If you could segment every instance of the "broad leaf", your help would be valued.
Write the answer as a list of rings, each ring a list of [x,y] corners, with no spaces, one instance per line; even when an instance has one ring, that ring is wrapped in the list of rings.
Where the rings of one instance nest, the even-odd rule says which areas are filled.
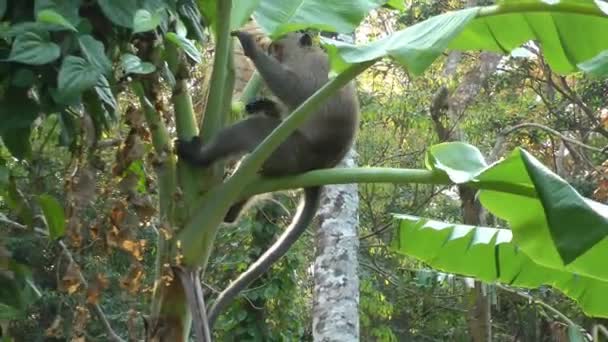
[[[105,16],[115,24],[128,28],[132,28],[135,14],[138,9],[137,1],[111,0],[98,0],[97,2]]]
[[[65,216],[64,211],[62,207],[58,201],[53,197],[49,195],[45,194],[38,196],[38,202],[42,210],[48,229],[50,238],[54,240],[60,238],[64,235],[65,231]]]
[[[1,20],[6,11],[7,5],[7,0],[0,0],[0,18]]]
[[[549,285],[561,291],[569,297],[577,301],[585,313],[591,316],[608,317],[608,299],[604,294],[608,289],[608,281],[587,277],[561,269],[548,268],[536,263],[519,249],[514,241],[511,230],[446,223],[405,215],[396,215],[395,220],[398,229],[391,248],[401,253],[421,259],[432,267],[442,271],[474,277],[487,282],[499,282],[513,286],[527,288],[536,288],[542,285]]]
[[[260,0],[251,0],[249,1],[239,3],[238,6],[233,6],[231,10],[230,26],[230,30],[235,30],[239,28],[247,22],[254,10],[258,7]],[[197,0],[201,13],[204,19],[205,24],[209,26],[214,30],[216,30],[217,18],[217,2],[215,1]],[[279,4],[278,0],[276,4]]]
[[[442,53],[447,49],[464,50],[482,50],[507,53],[531,40],[539,42],[542,47],[544,55],[552,68],[562,74],[578,71],[577,65],[590,60],[608,48],[608,41],[598,38],[597,32],[608,32],[608,17],[596,4],[593,0],[562,1],[552,6],[541,0],[526,0],[524,1],[506,1],[499,5],[486,7],[476,7],[439,15],[371,43],[356,47],[352,45],[324,38],[326,44],[331,45],[332,67],[335,71],[341,71],[349,64],[360,63],[388,56],[407,67],[412,74],[419,75]]]
[[[117,108],[117,102],[115,98],[109,83],[107,79],[103,76],[100,76],[96,85],[95,86],[95,91],[98,96],[109,109],[113,112],[115,112]]]
[[[106,55],[103,43],[97,40],[90,35],[83,35],[78,37],[80,48],[87,61],[99,69],[102,73],[106,75],[112,72],[112,65],[110,61]]]
[[[608,77],[608,50],[606,50],[601,53],[595,57],[585,62],[578,64],[578,68],[584,72],[597,77]]]
[[[79,9],[83,0],[35,0],[34,12],[37,18],[40,12],[50,10],[56,13],[52,15],[53,18],[47,18],[52,21],[58,20],[64,23],[52,22],[53,26],[64,29],[70,26],[75,27],[79,25],[82,20],[79,14]],[[58,19],[55,14],[59,15],[63,19]],[[65,22],[69,23],[66,26]]]
[[[459,142],[445,143],[435,145],[430,148],[430,152],[426,156],[426,164],[428,168],[441,170],[447,173],[451,180],[456,183],[463,183],[469,181],[481,170],[487,167],[484,157],[478,149],[471,145]]]
[[[4,98],[0,103],[0,121],[3,123],[0,126],[0,135],[4,144],[5,144],[13,156],[19,159],[24,159],[29,155],[31,146],[29,140],[32,123],[38,116],[40,108],[36,102],[27,96],[27,89],[23,88],[9,88],[7,93]]]
[[[170,31],[165,37],[169,41],[175,44],[185,51],[185,53],[197,63],[200,63],[202,60],[201,54],[192,41],[184,37],[178,35]]]
[[[513,231],[515,241],[522,250],[538,264],[555,269],[563,269],[597,279],[608,280],[608,270],[602,266],[608,254],[608,207],[581,196],[565,181],[545,167],[533,157],[523,150],[517,149],[509,157],[486,168],[469,167],[458,161],[459,157],[465,159],[477,154],[471,151],[475,148],[462,143],[451,143],[429,148],[429,166],[447,173],[452,180],[461,183],[465,182],[481,190],[479,196],[482,203],[491,213],[507,221]]]
[[[75,56],[67,56],[63,61],[58,77],[58,85],[60,96],[65,99],[77,96],[85,90],[93,88],[101,75],[101,71],[85,60],[83,58]]]
[[[43,23],[56,25],[67,29],[73,31],[77,32],[77,29],[60,14],[55,11],[51,9],[46,9],[38,12],[36,17],[37,21]]]
[[[142,62],[138,56],[132,54],[126,53],[121,56],[121,65],[124,70],[125,74],[148,74],[154,72],[156,68],[153,64],[146,62]]]
[[[262,0],[254,13],[254,17],[260,26],[274,37],[290,31],[308,28],[314,28],[327,31],[343,33],[352,33],[364,17],[369,11],[385,4],[387,0],[339,0],[335,1],[313,0]]]
[[[136,33],[150,31],[156,29],[161,22],[161,18],[160,14],[156,12],[152,13],[149,11],[144,9],[140,9],[136,11],[133,21],[133,32]]]
[[[50,41],[48,34],[42,36],[33,32],[25,32],[18,36],[14,42],[9,56],[9,60],[15,62],[19,62],[32,65],[41,65],[46,64],[55,60],[60,57],[60,47],[56,44]]]

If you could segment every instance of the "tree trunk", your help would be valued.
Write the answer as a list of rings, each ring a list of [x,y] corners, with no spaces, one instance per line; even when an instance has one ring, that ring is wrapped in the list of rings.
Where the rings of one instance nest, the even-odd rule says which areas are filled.
[[[495,70],[502,56],[492,53],[481,53],[477,64],[465,74],[462,81],[452,94],[449,94],[445,86],[439,89],[434,98],[429,111],[439,137],[441,141],[467,141],[464,133],[460,127],[460,123],[468,106],[481,90],[483,84],[486,80]],[[491,315],[489,298],[484,290],[484,284],[479,281],[475,281],[475,286],[468,292],[468,312],[467,321],[472,341],[477,342],[486,342],[491,341]],[[485,212],[475,197],[476,190],[465,187],[459,187],[459,193],[462,204],[463,221],[465,224],[476,225],[484,224]],[[444,71],[445,77],[452,77],[456,70],[456,66],[461,56],[458,52],[453,52],[448,57],[448,62]],[[454,127],[450,131],[449,127]]]
[[[313,336],[314,341],[359,341],[359,326],[358,305],[359,301],[358,254],[359,243],[357,234],[358,218],[358,189],[356,184],[326,185],[320,209],[318,213],[319,225],[316,231],[316,258],[314,264]],[[352,148],[338,167],[355,167],[355,152]]]

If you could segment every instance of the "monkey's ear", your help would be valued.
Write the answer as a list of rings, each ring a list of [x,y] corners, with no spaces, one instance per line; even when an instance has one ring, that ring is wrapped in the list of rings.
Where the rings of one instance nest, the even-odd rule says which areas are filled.
[[[312,44],[312,39],[311,35],[307,33],[303,33],[299,41],[301,46],[311,46]]]

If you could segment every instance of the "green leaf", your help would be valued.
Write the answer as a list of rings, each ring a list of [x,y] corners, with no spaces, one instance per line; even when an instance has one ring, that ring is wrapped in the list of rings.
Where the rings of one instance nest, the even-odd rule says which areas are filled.
[[[33,85],[36,76],[32,70],[24,68],[20,68],[11,76],[11,84],[17,87],[28,88]]]
[[[0,272],[0,318],[9,316],[16,316],[22,319],[28,306],[40,297],[40,292],[36,289],[32,280],[31,270],[26,266],[15,261],[9,257],[8,259],[0,260],[5,268],[8,272]]]
[[[137,33],[155,30],[161,22],[161,17],[159,13],[152,14],[148,10],[140,9],[136,11],[133,21],[133,32]]]
[[[195,0],[190,0],[186,1],[183,1],[178,8],[179,13],[181,17],[188,29],[188,32],[194,35],[198,42],[203,42],[205,39],[204,32],[203,34],[204,29],[201,23],[203,21],[200,13],[198,8],[195,3]],[[213,3],[208,1],[204,1],[204,3]]]
[[[89,35],[83,35],[78,37],[80,48],[86,60],[100,70],[104,75],[108,75],[112,70],[112,65],[110,61],[106,55],[103,43],[97,40],[93,37]]]
[[[2,19],[2,18],[6,12],[7,4],[7,0],[0,0],[0,19]]]
[[[47,194],[43,194],[38,197],[38,202],[43,212],[45,220],[47,224],[48,229],[50,238],[54,240],[60,238],[64,235],[65,231],[65,216],[63,208],[60,204],[55,198]]]
[[[273,37],[277,37],[284,33],[301,29],[312,28],[333,32],[346,33],[354,32],[354,30],[369,11],[385,4],[387,0],[342,0],[336,1],[314,0],[262,0],[254,13],[254,18],[261,27]]]
[[[65,58],[59,71],[58,80],[58,88],[60,97],[65,99],[80,95],[85,90],[93,88],[101,75],[101,71],[93,66],[93,65],[80,57],[70,55]]]
[[[171,42],[182,48],[187,55],[197,63],[201,63],[202,59],[201,54],[192,41],[184,37],[181,37],[176,34],[172,32],[168,32],[166,35],[166,39]]]
[[[98,0],[97,2],[101,8],[102,11],[107,18],[115,24],[124,27],[128,28],[132,28],[135,14],[138,9],[137,1],[111,0]]]
[[[96,85],[95,86],[95,91],[99,97],[103,102],[105,104],[110,107],[111,110],[114,111],[117,109],[117,102],[107,79],[103,76],[100,76]]]
[[[58,14],[68,22],[70,26],[75,27],[79,25],[82,20],[79,15],[79,11],[82,1],[80,0],[35,0],[34,12],[37,18],[41,11],[50,10]],[[68,26],[60,25],[54,22],[54,27],[63,29]]]
[[[57,25],[68,29],[77,33],[77,29],[60,14],[55,11],[51,9],[46,9],[38,12],[35,19],[39,22],[44,23]]]
[[[484,169],[470,168],[450,161],[458,158],[458,155],[438,154],[428,157],[439,162],[435,164],[450,165],[441,171],[448,173],[451,179],[457,181],[464,181],[480,189],[479,197],[482,204],[493,214],[509,223],[514,235],[514,240],[523,251],[538,264],[555,269],[565,269],[578,274],[603,280],[608,280],[608,269],[602,266],[608,253],[608,206],[596,202],[580,196],[572,186],[544,166],[524,150],[518,148],[507,158]],[[462,144],[458,142],[451,152],[457,153]],[[431,148],[428,153],[433,154],[436,149]],[[471,147],[460,151],[470,150]],[[462,158],[467,158],[463,153]]]
[[[230,30],[235,30],[239,28],[248,21],[251,15],[258,6],[261,0],[250,0],[233,7],[231,11],[230,26]]]
[[[577,71],[577,64],[589,60],[602,51],[608,49],[608,43],[603,39],[598,39],[597,32],[606,32],[608,28],[608,18],[597,6],[593,0],[562,0],[554,4],[536,0],[506,1],[496,7],[486,8],[479,13],[483,15],[474,20],[459,37],[450,43],[450,48],[462,50],[479,49],[505,53],[511,51],[529,40],[534,40],[542,45],[543,55],[553,70],[561,74],[565,74]]]
[[[148,74],[154,72],[156,69],[154,65],[150,63],[146,62],[142,62],[138,56],[132,54],[126,53],[121,56],[121,65],[124,70],[126,74]]]
[[[371,43],[356,47],[352,45],[323,38],[326,44],[331,45],[332,67],[334,71],[342,71],[349,64],[360,63],[388,56],[407,67],[412,74],[420,75],[446,48],[465,51],[485,50],[501,53],[508,53],[528,41],[533,40],[539,42],[542,46],[544,56],[553,70],[561,74],[565,74],[577,71],[579,64],[589,60],[608,49],[608,40],[598,38],[597,32],[608,32],[608,19],[594,0],[564,0],[551,4],[538,0],[523,0],[521,1],[503,1],[500,5],[494,6],[469,8],[436,16]]]
[[[575,324],[570,324],[568,327],[568,338],[569,342],[586,342],[587,340],[584,336],[582,332],[582,328],[579,326]]]
[[[478,13],[479,8],[471,8],[463,10],[451,12],[436,16],[390,35],[386,37],[364,45],[357,46],[324,37],[320,39],[326,44],[332,59],[332,69],[340,73],[350,64],[360,63],[377,59],[388,56],[394,59],[408,68],[408,71],[415,75],[420,75],[448,46],[453,39],[459,35]]]
[[[24,317],[24,312],[17,309],[11,306],[1,303],[0,304],[0,320],[7,321],[13,320]]]
[[[464,183],[471,180],[478,172],[487,167],[484,157],[478,149],[471,145],[459,142],[443,143],[432,146],[426,156],[426,162],[428,169],[437,169],[446,172],[452,181],[456,183]]]
[[[6,165],[4,160],[0,159],[0,192],[4,192],[4,190],[8,187],[9,183],[9,178],[10,172],[7,166]]]
[[[9,56],[8,60],[15,62],[19,62],[32,65],[41,65],[49,63],[60,57],[60,47],[49,40],[48,34],[45,36],[41,36],[33,32],[25,32],[18,36],[14,42]]]
[[[608,289],[608,281],[581,275],[562,268],[556,269],[542,266],[522,252],[514,237],[515,232],[505,229],[446,223],[407,215],[394,215],[397,232],[392,243],[392,249],[400,253],[415,257],[421,260],[440,271],[474,277],[489,283],[497,281],[507,285],[525,288],[537,288],[543,285],[549,285],[559,290],[577,302],[585,313],[591,316],[608,317],[608,298],[604,295]]]
[[[64,29],[55,25],[50,25],[45,23],[35,22],[22,22],[10,26],[9,30],[6,34],[6,38],[15,37],[22,35],[27,32],[31,32],[43,37],[48,40],[48,32],[63,30]]]
[[[593,76],[600,77],[604,77],[608,76],[608,50],[605,50],[593,58],[577,65],[580,70]]]
[[[405,2],[402,0],[388,0],[385,5],[385,7],[391,8],[402,11],[405,10]]]
[[[9,180],[9,185],[7,194],[6,199],[8,206],[12,211],[20,220],[21,222],[29,228],[32,229],[33,219],[34,215],[32,209],[28,200],[17,186],[14,178],[10,177]]]
[[[0,126],[0,134],[2,140],[13,156],[19,159],[24,159],[28,157],[31,151],[31,146],[29,141],[32,123],[38,116],[40,110],[39,106],[35,101],[28,97],[26,88],[9,88],[2,101],[0,101],[0,122],[3,122]]]

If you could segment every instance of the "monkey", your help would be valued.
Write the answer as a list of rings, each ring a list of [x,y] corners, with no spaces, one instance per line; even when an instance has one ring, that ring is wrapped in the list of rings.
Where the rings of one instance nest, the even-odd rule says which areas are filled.
[[[357,134],[359,123],[359,105],[354,84],[352,80],[340,89],[329,99],[280,145],[263,164],[259,172],[264,177],[278,177],[298,174],[313,170],[336,167],[351,147]],[[267,87],[280,104],[291,112],[329,81],[329,61],[327,53],[319,46],[315,46],[309,33],[291,32],[271,43],[267,52],[257,45],[252,35],[242,31],[235,31],[230,34],[239,40],[246,56],[252,61]],[[254,149],[282,122],[277,104],[267,98],[249,104],[247,118],[221,130],[208,142],[203,143],[198,136],[189,141],[176,140],[176,151],[181,160],[196,166],[206,167],[219,160],[250,152]],[[270,268],[272,264],[285,254],[313,220],[319,206],[322,186],[304,188],[304,196],[292,221],[279,238],[268,250],[218,296],[209,310],[208,316],[210,327],[222,310],[235,298],[237,294]],[[232,205],[224,217],[224,222],[230,223],[236,221],[248,198]]]

